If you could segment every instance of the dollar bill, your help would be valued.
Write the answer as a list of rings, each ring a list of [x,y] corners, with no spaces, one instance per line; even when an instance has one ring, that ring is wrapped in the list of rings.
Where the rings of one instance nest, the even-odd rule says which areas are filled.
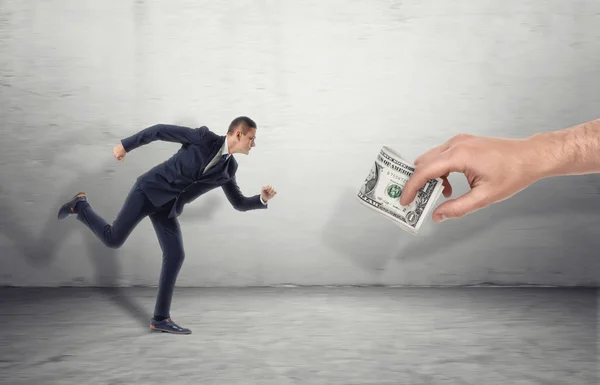
[[[428,218],[432,208],[442,192],[443,188],[441,178],[431,179],[419,190],[415,199],[409,204],[405,206],[400,204],[400,196],[407,181],[415,170],[415,166],[404,159],[395,151],[387,146],[383,146],[375,160],[357,195],[359,201],[376,212],[380,213],[411,234],[416,235],[424,221]]]

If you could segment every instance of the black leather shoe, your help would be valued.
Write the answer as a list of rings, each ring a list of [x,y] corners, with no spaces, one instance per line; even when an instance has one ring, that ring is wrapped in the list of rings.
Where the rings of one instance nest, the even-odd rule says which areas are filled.
[[[159,322],[153,319],[152,318],[150,326],[150,330],[154,332],[160,332],[178,334],[191,334],[191,330],[186,328],[181,327],[171,320],[171,318],[167,318]]]
[[[85,193],[81,192],[74,196],[71,200],[62,205],[58,212],[57,216],[59,220],[63,219],[72,214],[76,214],[77,212],[75,208],[77,203],[87,201],[87,197]]]

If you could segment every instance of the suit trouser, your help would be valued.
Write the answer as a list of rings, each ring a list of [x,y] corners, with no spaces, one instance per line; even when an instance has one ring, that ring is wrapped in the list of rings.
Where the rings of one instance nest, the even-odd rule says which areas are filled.
[[[162,251],[162,264],[154,313],[155,316],[169,317],[172,297],[176,280],[185,257],[181,231],[177,218],[168,218],[170,205],[157,208],[149,200],[136,182],[130,191],[121,209],[113,223],[109,224],[92,209],[88,202],[79,203],[77,219],[84,223],[107,247],[118,248],[123,245],[126,240],[138,223],[148,215],[154,228]]]

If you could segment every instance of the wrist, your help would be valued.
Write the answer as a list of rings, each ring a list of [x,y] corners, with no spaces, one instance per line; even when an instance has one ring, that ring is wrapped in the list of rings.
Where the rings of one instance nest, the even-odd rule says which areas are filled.
[[[561,131],[553,131],[549,132],[537,133],[523,140],[526,148],[526,162],[531,168],[536,180],[552,177],[561,173],[561,168],[565,161],[566,153],[564,148],[565,144],[565,133]]]
[[[595,172],[600,172],[600,120],[596,120],[560,130],[535,134],[525,139],[530,154],[539,179],[557,176],[585,174]]]

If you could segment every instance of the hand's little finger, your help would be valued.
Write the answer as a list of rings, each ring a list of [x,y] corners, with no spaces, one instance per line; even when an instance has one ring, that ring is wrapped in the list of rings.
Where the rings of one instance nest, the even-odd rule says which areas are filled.
[[[449,218],[459,218],[485,207],[488,205],[487,200],[487,195],[483,188],[479,188],[475,187],[465,194],[455,199],[450,200],[443,203],[436,208],[432,214],[433,220],[437,223]]]

